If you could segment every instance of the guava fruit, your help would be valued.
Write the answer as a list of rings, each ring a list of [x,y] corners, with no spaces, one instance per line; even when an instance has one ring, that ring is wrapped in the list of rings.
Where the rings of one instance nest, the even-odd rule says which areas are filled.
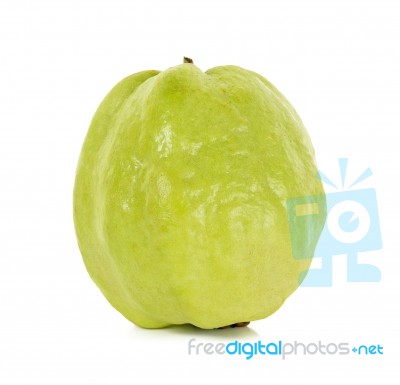
[[[286,206],[288,197],[324,195],[321,183],[315,176],[317,172],[314,151],[309,137],[297,113],[283,95],[268,81],[257,73],[232,65],[216,67],[203,72],[188,59],[184,63],[161,72],[152,70],[137,73],[122,80],[109,93],[100,105],[91,122],[79,159],[74,189],[74,220],[79,247],[89,274],[112,306],[135,324],[145,328],[160,328],[177,324],[192,324],[205,329],[224,327],[230,325],[244,326],[250,321],[264,318],[275,312],[299,285],[299,274],[307,270],[325,220],[325,212],[299,224],[298,230],[306,258],[293,258]]]

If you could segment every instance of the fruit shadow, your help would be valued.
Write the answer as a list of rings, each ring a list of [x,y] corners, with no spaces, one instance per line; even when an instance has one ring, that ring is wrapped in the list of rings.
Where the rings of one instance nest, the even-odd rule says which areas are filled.
[[[159,333],[165,336],[178,336],[201,337],[205,337],[213,339],[224,340],[230,340],[234,339],[238,340],[243,339],[255,339],[259,337],[259,335],[255,330],[248,326],[244,327],[240,327],[219,329],[202,329],[197,327],[190,324],[186,324],[182,325],[176,325],[168,327],[161,329],[152,329],[151,332],[154,336],[154,333]],[[141,329],[145,331],[151,331],[147,329]]]

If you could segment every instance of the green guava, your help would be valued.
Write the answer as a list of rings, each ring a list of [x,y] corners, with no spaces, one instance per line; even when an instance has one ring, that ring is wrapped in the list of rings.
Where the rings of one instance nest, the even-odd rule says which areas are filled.
[[[181,64],[163,71],[144,71],[125,78],[108,93],[95,114],[84,142],[78,165],[74,190],[74,222],[79,245],[87,271],[109,302],[130,321],[144,328],[160,328],[176,324],[191,324],[207,329],[236,325],[240,326],[273,314],[300,284],[299,275],[307,270],[325,220],[325,213],[300,223],[297,234],[303,238],[301,246],[307,258],[293,258],[286,204],[288,198],[324,194],[321,182],[315,176],[317,172],[312,144],[299,116],[283,95],[266,79],[254,72],[235,66],[218,66],[203,73],[190,59]]]

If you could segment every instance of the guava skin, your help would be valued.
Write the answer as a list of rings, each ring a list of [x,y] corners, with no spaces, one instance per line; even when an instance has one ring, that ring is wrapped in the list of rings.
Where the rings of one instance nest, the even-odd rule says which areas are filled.
[[[221,66],[202,72],[195,64],[185,63],[163,71],[146,71],[129,76],[116,85],[104,99],[93,118],[83,146],[78,165],[74,190],[74,222],[79,245],[87,271],[109,302],[130,321],[144,328],[160,328],[176,324],[191,324],[208,329],[265,318],[275,312],[299,285],[299,274],[309,268],[311,258],[293,259],[285,201],[291,197],[325,194],[321,183],[315,176],[317,172],[312,144],[299,116],[281,93],[260,75],[236,66]],[[325,214],[310,219],[306,228],[298,230],[308,256],[312,256],[325,220]]]

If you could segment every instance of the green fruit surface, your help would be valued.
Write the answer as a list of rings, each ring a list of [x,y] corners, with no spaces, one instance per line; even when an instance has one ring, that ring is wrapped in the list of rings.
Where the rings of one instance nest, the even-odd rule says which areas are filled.
[[[299,285],[299,274],[307,270],[312,258],[293,259],[286,206],[287,198],[324,194],[321,183],[315,176],[317,172],[312,144],[299,116],[282,94],[260,75],[236,66],[221,66],[202,72],[195,64],[185,63],[164,71],[146,71],[129,76],[116,85],[104,99],[93,118],[80,155],[74,190],[74,220],[79,246],[88,272],[109,302],[130,321],[145,328],[161,328],[169,325],[189,323],[206,329],[265,318],[277,310],[285,300]],[[325,220],[325,214],[313,217],[298,231],[297,236],[304,239],[302,247],[311,257]]]

